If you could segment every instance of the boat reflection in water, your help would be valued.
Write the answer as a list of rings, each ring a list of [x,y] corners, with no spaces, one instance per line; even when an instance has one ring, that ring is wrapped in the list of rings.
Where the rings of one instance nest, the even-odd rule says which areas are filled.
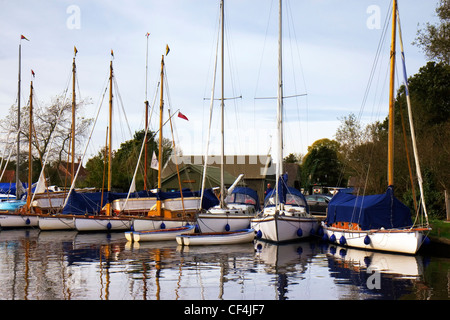
[[[450,260],[448,256],[418,254],[414,256],[393,254],[347,248],[312,240],[280,245],[259,241],[252,243],[222,246],[183,247],[172,241],[133,243],[127,242],[122,233],[80,233],[76,231],[41,231],[36,229],[0,230],[0,299],[5,300],[234,300],[279,300],[400,299],[449,299],[448,267]]]
[[[350,299],[398,299],[411,293],[411,286],[416,282],[420,282],[424,274],[424,268],[423,257],[417,256],[385,253],[367,250],[340,247],[331,245],[327,254],[329,266],[330,274],[338,284],[350,284],[354,287],[346,292],[341,292],[342,297]]]

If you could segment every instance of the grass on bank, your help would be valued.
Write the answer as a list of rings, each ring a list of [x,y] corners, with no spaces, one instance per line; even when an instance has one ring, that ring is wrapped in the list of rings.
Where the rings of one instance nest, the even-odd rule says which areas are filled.
[[[436,237],[440,237],[450,239],[450,222],[441,220],[430,220],[430,223],[432,230],[429,235],[432,236]]]

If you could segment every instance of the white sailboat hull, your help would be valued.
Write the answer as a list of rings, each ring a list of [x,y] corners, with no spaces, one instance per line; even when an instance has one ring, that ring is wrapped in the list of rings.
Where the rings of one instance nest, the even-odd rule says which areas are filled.
[[[248,243],[253,241],[255,237],[255,231],[252,229],[248,229],[244,230],[240,230],[232,232],[206,233],[202,234],[180,235],[176,237],[176,240],[179,245],[193,246],[206,245],[220,245],[235,244]]]
[[[268,215],[258,218],[253,219],[251,225],[257,234],[257,238],[273,242],[284,242],[293,241],[309,237],[317,231],[318,225],[317,219],[313,217],[290,216],[284,215],[274,214],[272,215]]]
[[[128,217],[119,217],[97,216],[91,216],[89,217],[82,216],[74,218],[75,222],[75,226],[76,230],[83,232],[98,231],[122,231],[131,230],[132,219]]]
[[[148,217],[150,218],[134,218],[132,222],[133,230],[139,232],[151,230],[158,230],[166,228],[167,229],[177,228],[186,225],[186,220],[174,220],[159,218],[154,218]]]
[[[197,221],[200,231],[204,233],[209,232],[216,232],[233,231],[246,229],[250,227],[251,221],[255,217],[254,209],[250,210],[247,208],[234,208],[226,209],[216,208],[212,208],[205,213],[199,213],[197,216]]]
[[[112,202],[111,206],[113,211],[119,213],[119,212],[132,213],[136,213],[147,212],[151,210],[156,204],[156,198],[152,197],[153,198],[139,198],[121,199],[117,199]]]
[[[33,227],[37,227],[38,225],[38,215],[34,214],[30,214],[8,213],[1,213],[0,216],[0,226],[3,228],[16,228]]]
[[[189,225],[191,226],[186,226],[177,228],[157,230],[153,230],[138,232],[134,231],[126,232],[125,236],[128,241],[142,242],[145,241],[162,241],[175,240],[177,236],[184,234],[190,234],[195,232],[195,226]]]
[[[412,229],[408,231],[407,229],[383,230],[354,231],[328,227],[324,225],[323,229],[329,241],[338,244],[361,249],[385,251],[408,254],[416,254],[424,241],[426,236],[423,231],[423,229]]]
[[[41,230],[75,230],[75,219],[73,216],[57,215],[52,215],[44,216],[40,215],[38,219],[38,225]]]

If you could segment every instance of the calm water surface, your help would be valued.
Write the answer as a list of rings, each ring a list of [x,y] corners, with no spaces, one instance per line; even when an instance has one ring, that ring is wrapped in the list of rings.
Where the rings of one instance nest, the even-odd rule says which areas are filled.
[[[394,300],[450,300],[450,249],[444,246],[434,251],[427,249],[414,256],[409,256],[371,252],[334,246],[314,240],[279,246],[262,242],[240,245],[199,247],[179,247],[175,241],[137,244],[128,243],[122,233],[78,233],[74,231],[41,231],[32,229],[28,230],[0,230],[0,300],[311,300],[338,300],[361,299]]]

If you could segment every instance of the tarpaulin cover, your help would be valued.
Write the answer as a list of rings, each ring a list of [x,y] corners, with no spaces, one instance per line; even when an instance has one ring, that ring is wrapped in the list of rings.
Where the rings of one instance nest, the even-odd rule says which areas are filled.
[[[123,199],[127,197],[127,193],[104,192],[102,197],[102,192],[93,192],[79,193],[73,190],[70,195],[67,204],[63,210],[63,214],[72,214],[79,215],[90,214],[88,215],[98,214],[108,201],[110,203],[117,199]],[[153,193],[150,191],[142,191],[130,193],[130,198],[154,197],[162,200],[180,197],[180,192],[165,192]],[[219,202],[210,189],[207,189],[205,193],[202,204],[203,209],[207,209],[215,205]],[[183,197],[200,197],[200,192],[183,191]]]
[[[407,227],[412,226],[410,209],[398,200],[394,195],[393,188],[389,186],[385,194],[377,195],[357,196],[343,192],[338,192],[331,200],[328,206],[328,211],[326,220],[329,226],[335,222],[345,222],[358,223],[362,230],[378,229],[382,228],[387,229]]]

